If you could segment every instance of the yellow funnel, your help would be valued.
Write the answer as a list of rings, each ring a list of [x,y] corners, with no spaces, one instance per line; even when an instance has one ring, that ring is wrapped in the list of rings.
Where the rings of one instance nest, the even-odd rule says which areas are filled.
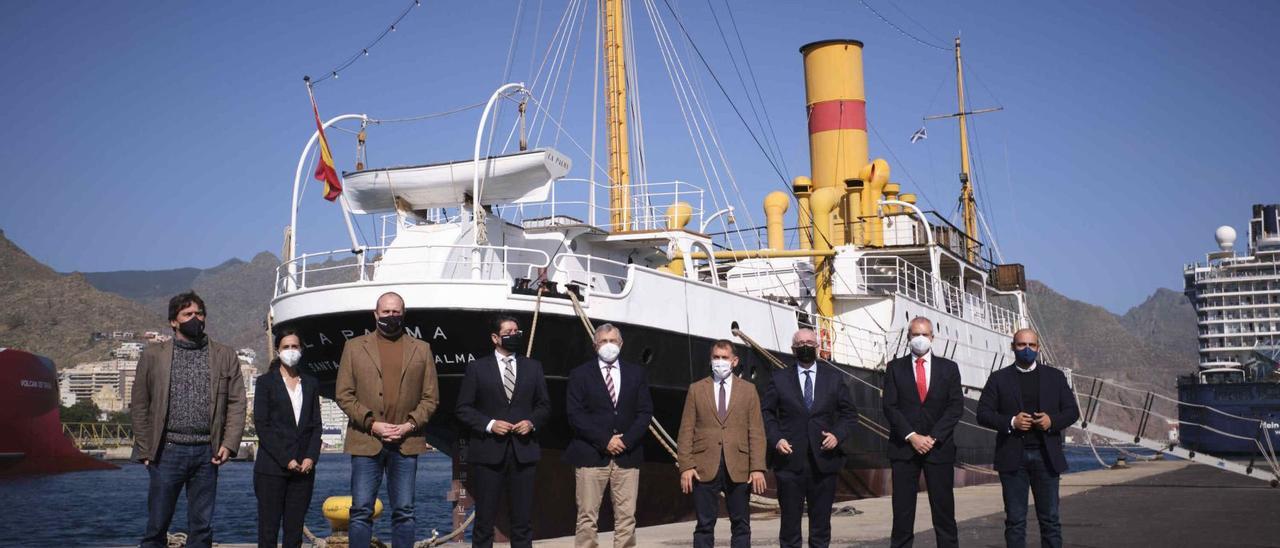
[[[845,194],[845,180],[861,178],[857,174],[868,163],[868,148],[866,128],[866,103],[863,77],[862,42],[855,40],[829,40],[807,44],[801,48],[805,70],[806,100],[809,124],[811,171],[814,191],[824,188],[836,188],[841,194]],[[834,213],[838,223],[829,241],[836,245],[846,243],[847,225],[861,214],[860,206],[847,201]]]

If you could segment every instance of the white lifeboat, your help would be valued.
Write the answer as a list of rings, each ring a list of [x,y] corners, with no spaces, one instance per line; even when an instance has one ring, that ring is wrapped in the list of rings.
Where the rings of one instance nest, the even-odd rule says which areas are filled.
[[[476,161],[466,160],[433,164],[362,170],[344,174],[344,194],[353,213],[360,214],[395,212],[397,198],[415,210],[458,206],[473,192],[473,179]],[[567,174],[571,166],[569,158],[553,149],[546,148],[480,159],[482,205],[540,202],[547,199],[553,182]]]

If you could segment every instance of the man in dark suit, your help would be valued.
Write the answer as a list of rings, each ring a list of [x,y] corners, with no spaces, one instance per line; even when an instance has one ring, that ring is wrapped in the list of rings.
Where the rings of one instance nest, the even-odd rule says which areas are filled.
[[[614,512],[614,548],[634,547],[635,513],[639,480],[639,467],[644,461],[642,442],[654,412],[645,371],[641,366],[619,360],[623,336],[616,326],[606,323],[596,329],[594,337],[597,358],[574,369],[568,378],[566,410],[573,434],[563,456],[565,462],[575,467],[577,513],[575,545],[580,548],[595,548],[597,544],[597,521],[600,504],[607,488],[611,494]]]
[[[779,540],[783,547],[800,547],[802,542],[800,526],[802,508],[808,503],[809,547],[826,547],[830,541],[830,519],[834,497],[837,472],[843,467],[846,458],[839,445],[851,435],[857,416],[857,411],[840,372],[829,366],[819,367],[817,363],[818,338],[812,329],[801,329],[793,335],[792,349],[797,361],[794,367],[774,371],[762,405],[763,417],[768,443],[774,452],[771,465],[777,480],[781,517]]]
[[[958,546],[953,490],[956,448],[952,435],[964,411],[960,374],[956,363],[943,357],[932,355],[933,326],[930,320],[917,316],[908,327],[910,354],[889,362],[884,380],[882,406],[890,429],[888,455],[891,462],[893,519],[891,547],[912,547],[919,477],[923,470],[938,547]]]
[[[490,328],[494,352],[478,359],[468,366],[458,394],[456,416],[469,430],[468,459],[471,463],[472,491],[476,499],[475,524],[472,536],[473,546],[488,547],[493,545],[493,531],[501,496],[505,491],[510,508],[510,534],[512,547],[531,546],[533,537],[530,524],[537,464],[540,459],[540,447],[534,433],[545,425],[551,412],[541,362],[516,355],[524,349],[524,337],[515,318],[503,315],[494,319]]]
[[[1037,362],[1039,345],[1037,332],[1023,328],[1014,334],[1012,345],[1016,364],[1001,369],[990,375],[979,401],[977,417],[980,424],[997,431],[994,467],[999,472],[1006,514],[1005,537],[1007,547],[1024,547],[1029,488],[1034,496],[1042,547],[1062,547],[1061,527],[1058,513],[1059,501],[1059,477],[1068,469],[1063,447],[1062,432],[1079,419],[1079,410],[1075,395],[1061,370]]]

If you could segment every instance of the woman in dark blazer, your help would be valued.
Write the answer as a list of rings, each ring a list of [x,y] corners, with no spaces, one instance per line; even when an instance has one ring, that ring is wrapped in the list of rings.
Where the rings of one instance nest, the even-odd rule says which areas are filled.
[[[302,347],[298,336],[293,330],[283,330],[276,338],[276,358],[271,363],[268,371],[256,379],[256,392],[254,406],[254,422],[260,445],[254,468],[254,488],[258,503],[258,545],[275,547],[283,521],[283,547],[301,547],[305,517],[311,501],[314,484],[314,467],[319,457],[322,430],[317,379],[308,375],[302,375],[298,369]]]

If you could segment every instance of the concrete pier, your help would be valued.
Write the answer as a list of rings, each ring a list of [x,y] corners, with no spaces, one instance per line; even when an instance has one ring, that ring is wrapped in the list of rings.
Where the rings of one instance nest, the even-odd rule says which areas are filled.
[[[1060,489],[1064,543],[1070,546],[1210,546],[1228,543],[1237,546],[1273,546],[1280,537],[1280,521],[1274,519],[1274,509],[1280,508],[1280,489],[1271,488],[1267,483],[1205,466],[1181,461],[1138,462],[1125,469],[1087,471],[1063,476]],[[1003,506],[999,483],[955,489],[957,519],[961,545],[1003,546]],[[859,515],[832,517],[832,546],[888,546],[893,511],[888,497],[837,504],[857,508]],[[642,528],[636,534],[640,546],[692,546],[693,522],[678,523]],[[752,545],[776,546],[779,520],[772,514],[755,514],[752,519]],[[927,496],[919,494],[915,546],[935,547]],[[729,521],[723,518],[717,522],[716,545],[729,545]],[[534,542],[541,547],[574,547],[572,536]],[[1038,545],[1038,529],[1032,509],[1029,516],[1027,532],[1028,546]],[[613,546],[611,533],[600,534],[601,547]]]

